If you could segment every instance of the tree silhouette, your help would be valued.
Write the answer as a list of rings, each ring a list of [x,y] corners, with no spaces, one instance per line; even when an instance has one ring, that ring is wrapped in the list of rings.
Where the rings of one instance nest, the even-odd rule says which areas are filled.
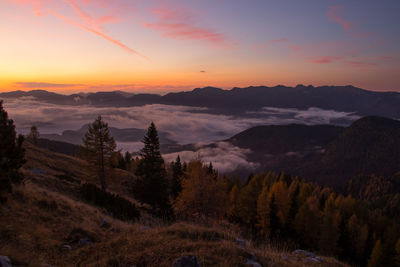
[[[176,159],[176,161],[171,163],[172,170],[171,189],[171,195],[173,199],[177,199],[176,198],[182,190],[182,184],[181,180],[183,177],[184,173],[183,173],[181,161],[179,155],[178,155]]]
[[[2,196],[4,193],[11,192],[13,183],[17,183],[22,181],[22,175],[19,171],[19,169],[25,162],[24,154],[24,150],[22,146],[24,138],[21,134],[17,137],[13,120],[8,119],[8,114],[3,108],[1,100],[0,103],[0,202],[4,202],[8,199],[4,196]]]
[[[160,145],[157,130],[153,122],[152,122],[149,127],[147,132],[143,140],[144,146],[140,153],[141,158],[135,172],[137,178],[134,183],[133,190],[134,196],[140,201],[149,204],[154,208],[165,209],[169,208],[168,195],[169,195],[168,184],[164,162],[160,152]]]
[[[108,124],[104,122],[100,115],[89,127],[83,139],[85,150],[85,155],[88,162],[94,166],[98,177],[100,181],[101,187],[104,190],[106,190],[106,183],[105,179],[106,175],[106,169],[109,164],[111,158],[116,148],[115,142],[109,131]]]

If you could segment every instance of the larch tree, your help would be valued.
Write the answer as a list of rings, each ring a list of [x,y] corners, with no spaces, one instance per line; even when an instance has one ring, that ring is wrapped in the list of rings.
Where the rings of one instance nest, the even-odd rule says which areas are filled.
[[[102,189],[106,191],[106,172],[113,154],[116,148],[116,144],[114,138],[111,136],[108,124],[103,121],[101,116],[98,117],[89,127],[83,139],[84,146],[86,159],[91,165],[95,167],[96,174],[99,179]]]
[[[22,146],[24,139],[22,135],[17,135],[15,130],[15,126],[13,120],[9,119],[7,112],[3,108],[1,100],[0,102],[0,202],[4,202],[8,199],[3,195],[6,193],[11,192],[12,188],[12,184],[21,182],[23,177],[19,170],[25,162],[24,154],[24,150]]]
[[[209,218],[219,218],[223,216],[226,210],[227,204],[227,195],[224,181],[219,177],[215,178],[213,174],[208,171],[208,167],[203,164],[200,160],[193,160],[188,164],[187,178],[182,181],[182,191],[174,202],[174,209],[177,215],[184,218],[192,220],[204,220],[207,222]]]
[[[381,240],[378,240],[375,244],[368,262],[368,267],[383,267],[382,262],[382,249]]]
[[[161,155],[159,139],[157,130],[155,124],[152,122],[149,127],[147,132],[142,141],[144,143],[144,147],[140,152],[140,160],[135,171],[136,179],[133,186],[133,191],[135,198],[142,202],[150,205],[154,208],[159,210],[159,212],[164,213],[162,210],[166,210],[170,208],[169,201],[169,185],[163,159]]]

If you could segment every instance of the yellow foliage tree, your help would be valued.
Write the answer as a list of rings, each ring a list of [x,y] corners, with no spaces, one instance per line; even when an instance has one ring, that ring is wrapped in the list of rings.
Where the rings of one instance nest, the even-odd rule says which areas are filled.
[[[187,179],[182,180],[182,190],[173,204],[174,210],[177,216],[191,220],[203,220],[207,222],[209,218],[219,218],[223,216],[226,210],[227,202],[227,196],[225,188],[225,184],[222,178],[218,177],[215,180],[215,176],[208,171],[208,166],[205,166],[201,160],[194,160],[189,162],[186,174]]]

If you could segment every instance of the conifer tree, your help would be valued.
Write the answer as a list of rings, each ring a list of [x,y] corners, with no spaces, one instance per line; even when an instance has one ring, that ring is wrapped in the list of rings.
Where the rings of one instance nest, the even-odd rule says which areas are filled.
[[[182,190],[182,184],[181,180],[183,177],[183,173],[182,166],[179,154],[176,159],[176,161],[171,163],[172,170],[171,189],[171,195],[173,199],[177,199],[176,198]]]
[[[322,252],[326,255],[330,255],[334,256],[337,255],[339,249],[338,247],[339,229],[337,224],[336,224],[334,215],[327,213],[323,218],[322,224],[321,227],[321,232],[319,238],[319,247],[321,251]]]
[[[231,221],[236,222],[240,221],[239,217],[238,204],[239,197],[240,193],[240,185],[237,183],[235,183],[232,188],[229,194],[229,199],[228,216]]]
[[[249,176],[249,180],[247,184],[243,187],[239,196],[238,203],[238,211],[241,222],[248,224],[250,227],[254,227],[257,221],[257,204],[259,196],[262,190],[265,178],[265,174],[262,173],[255,176]]]
[[[368,262],[368,267],[383,267],[382,264],[382,249],[381,240],[378,240],[375,244]]]
[[[17,136],[14,125],[13,120],[9,119],[7,112],[3,108],[1,100],[0,103],[0,202],[4,202],[8,199],[2,194],[12,191],[12,184],[22,181],[22,175],[19,171],[20,167],[25,163],[24,154],[24,150],[22,147],[23,141],[24,139],[22,135]]]
[[[170,208],[168,199],[169,191],[169,186],[163,159],[160,152],[160,147],[158,133],[154,123],[152,122],[149,127],[147,132],[142,141],[144,146],[140,153],[141,158],[135,171],[137,178],[134,183],[133,190],[134,196],[140,201],[148,204],[155,208],[163,210]]]
[[[110,164],[110,160],[116,148],[116,144],[113,138],[110,134],[107,122],[106,124],[102,119],[100,115],[89,127],[83,139],[85,155],[89,163],[95,167],[96,174],[100,181],[101,187],[104,190],[106,190],[106,169]]]

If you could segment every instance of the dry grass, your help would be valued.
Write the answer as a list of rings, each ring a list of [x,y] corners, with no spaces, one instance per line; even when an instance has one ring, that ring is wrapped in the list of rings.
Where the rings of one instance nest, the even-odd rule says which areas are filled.
[[[81,180],[88,180],[82,167],[85,163],[75,158],[54,153],[33,147],[27,147],[28,162],[24,168],[26,176],[25,184],[15,189],[5,205],[0,206],[0,254],[9,256],[15,264],[22,266],[43,266],[47,264],[59,266],[171,266],[175,259],[184,255],[197,255],[202,266],[245,266],[247,260],[253,252],[262,266],[320,266],[316,264],[306,264],[305,259],[286,252],[267,247],[263,249],[255,248],[249,243],[246,249],[239,248],[234,241],[240,235],[240,230],[233,225],[222,222],[215,222],[207,227],[183,222],[167,225],[147,214],[143,214],[141,219],[134,223],[127,223],[108,217],[103,210],[79,201],[76,192]],[[91,245],[79,247],[76,240],[82,237],[89,237],[95,242]],[[110,182],[114,191],[123,195],[127,193],[122,190],[121,180]],[[331,258],[325,258],[324,266],[345,266]],[[111,227],[103,229],[100,225],[105,217],[111,222]],[[69,250],[63,249],[63,244],[68,244],[73,248]],[[43,173],[32,172],[31,169],[41,169]],[[67,176],[80,182],[66,178]],[[123,171],[120,175],[127,175]]]

